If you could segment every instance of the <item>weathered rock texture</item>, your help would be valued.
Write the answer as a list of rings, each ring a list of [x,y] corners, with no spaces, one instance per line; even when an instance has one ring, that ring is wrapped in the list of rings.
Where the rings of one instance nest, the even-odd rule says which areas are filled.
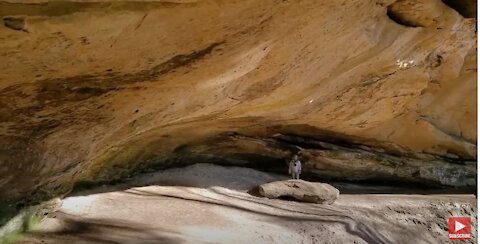
[[[285,181],[279,181],[263,184],[259,186],[259,195],[269,198],[277,198],[286,197],[293,198],[301,202],[318,203],[332,204],[338,198],[339,194],[339,190],[334,187],[330,185],[325,183],[309,182],[301,180],[289,180]]]
[[[427,184],[474,187],[476,180],[476,51],[475,2],[468,1],[406,0],[287,1],[283,0],[113,1],[20,1],[0,1],[0,16],[4,22],[0,29],[0,188],[0,199],[18,199],[32,193],[48,196],[69,191],[75,183],[107,181],[124,177],[134,170],[154,165],[161,167],[201,162],[213,162],[255,166],[279,170],[285,168],[284,159],[300,149],[306,172],[324,178],[363,180],[407,181]]]

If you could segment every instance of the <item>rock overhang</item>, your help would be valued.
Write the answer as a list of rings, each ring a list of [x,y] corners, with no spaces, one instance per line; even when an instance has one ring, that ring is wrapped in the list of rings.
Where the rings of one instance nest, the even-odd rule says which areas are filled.
[[[321,177],[360,180],[387,179],[473,187],[476,170],[472,162],[476,160],[476,67],[475,24],[439,1],[428,1],[438,7],[413,13],[403,6],[414,6],[419,1],[390,1],[380,4],[367,1],[356,1],[320,4],[317,0],[298,3],[266,1],[223,2],[203,1],[184,3],[159,1],[139,2],[80,1],[38,2],[32,5],[2,1],[1,13],[5,26],[0,29],[1,51],[0,99],[1,147],[2,198],[21,198],[33,192],[45,192],[52,195],[69,191],[77,181],[98,182],[128,176],[134,169],[156,165],[169,167],[204,161],[261,167],[278,171],[290,153],[301,150],[313,173]],[[390,8],[424,23],[414,28],[397,24],[387,16],[388,8]],[[439,9],[447,14],[441,18],[431,11]]]

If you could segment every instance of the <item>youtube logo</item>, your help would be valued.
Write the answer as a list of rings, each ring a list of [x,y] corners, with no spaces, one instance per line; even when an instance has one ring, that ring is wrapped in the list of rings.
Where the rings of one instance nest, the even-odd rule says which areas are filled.
[[[454,240],[466,240],[471,239],[471,222],[470,217],[451,217],[449,218],[448,219],[448,235],[449,239]]]

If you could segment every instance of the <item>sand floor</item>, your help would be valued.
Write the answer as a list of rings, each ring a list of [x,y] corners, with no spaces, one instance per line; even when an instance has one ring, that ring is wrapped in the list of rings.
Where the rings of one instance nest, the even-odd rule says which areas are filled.
[[[62,205],[55,214],[42,222],[37,231],[28,234],[20,243],[283,243],[450,243],[447,236],[447,218],[453,216],[472,216],[472,230],[476,230],[477,214],[476,198],[472,195],[459,194],[451,195],[363,194],[341,194],[338,200],[332,205],[309,204],[283,200],[261,198],[248,194],[249,190],[262,183],[286,178],[285,176],[270,174],[246,168],[217,166],[208,164],[198,164],[182,168],[172,169],[145,175],[128,183],[85,191],[64,199]],[[471,243],[476,243],[477,232],[474,231]]]

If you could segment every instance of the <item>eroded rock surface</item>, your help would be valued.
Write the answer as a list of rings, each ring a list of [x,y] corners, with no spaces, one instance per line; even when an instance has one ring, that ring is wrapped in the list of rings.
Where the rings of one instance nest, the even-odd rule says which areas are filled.
[[[476,183],[476,27],[471,12],[475,10],[470,1],[452,2],[404,0],[295,1],[273,0],[216,1],[212,0],[186,1],[21,1],[0,1],[0,17],[7,20],[0,28],[0,173],[0,199],[5,200],[54,196],[70,191],[74,184],[116,180],[130,175],[132,171],[153,166],[163,168],[178,165],[205,162],[255,166],[271,170],[283,170],[285,158],[300,149],[305,172],[324,178],[416,182],[420,184],[447,185],[474,188]],[[22,16],[22,22],[9,20],[9,16]],[[27,22],[29,31],[23,31]]]
[[[339,190],[332,186],[328,184],[324,183],[313,182],[309,182],[301,180],[288,180],[284,181],[279,181],[267,183],[263,184],[259,186],[259,191],[260,195],[269,198],[279,198],[283,197],[292,198],[302,202],[332,204],[338,198],[339,194]]]

